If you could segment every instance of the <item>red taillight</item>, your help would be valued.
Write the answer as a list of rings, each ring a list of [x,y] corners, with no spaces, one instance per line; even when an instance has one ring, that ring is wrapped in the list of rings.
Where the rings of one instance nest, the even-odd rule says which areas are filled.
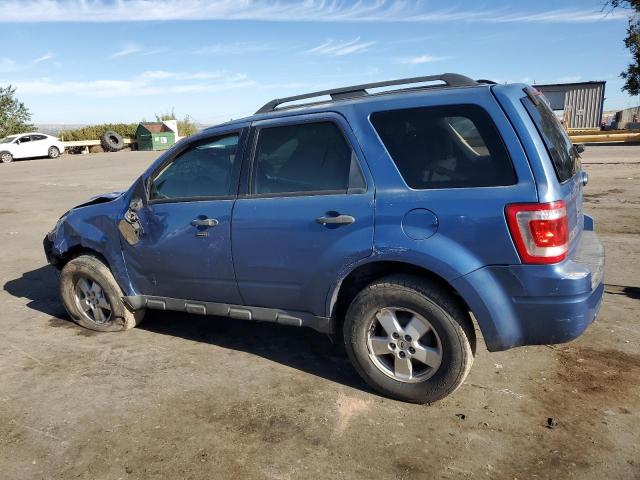
[[[542,264],[556,263],[562,261],[567,255],[569,243],[568,221],[565,205],[562,201],[540,204],[511,204],[506,207],[506,216],[510,232],[523,263]]]

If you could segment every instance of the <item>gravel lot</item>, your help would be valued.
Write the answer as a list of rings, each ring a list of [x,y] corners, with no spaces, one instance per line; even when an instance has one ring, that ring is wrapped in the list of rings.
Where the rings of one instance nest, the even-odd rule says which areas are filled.
[[[137,478],[231,479],[552,478],[640,478],[640,186],[640,147],[588,147],[584,160],[591,179],[585,195],[585,209],[595,215],[607,252],[606,297],[598,321],[578,340],[566,345],[530,347],[490,355],[480,344],[474,367],[467,380],[454,396],[432,406],[409,405],[383,398],[371,392],[326,337],[310,330],[154,311],[140,328],[125,333],[95,334],[69,322],[57,296],[56,271],[46,266],[40,241],[63,212],[94,194],[125,188],[155,157],[154,153],[136,152],[65,157],[0,165],[0,328],[0,477],[8,479],[63,478],[100,479]],[[547,429],[547,418],[553,418],[558,426]]]

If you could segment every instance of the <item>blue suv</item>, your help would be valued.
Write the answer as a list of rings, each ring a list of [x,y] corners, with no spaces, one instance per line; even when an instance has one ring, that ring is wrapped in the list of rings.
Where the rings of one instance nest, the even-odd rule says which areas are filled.
[[[588,178],[581,168],[578,149],[572,144],[543,96],[527,85],[500,85],[452,73],[341,88],[270,101],[251,117],[204,130],[164,153],[127,191],[97,197],[66,212],[43,241],[48,261],[60,269],[60,294],[70,317],[82,326],[99,331],[127,330],[139,324],[146,309],[172,310],[312,328],[336,336],[344,345],[356,371],[379,393],[410,402],[433,402],[453,392],[464,381],[474,359],[477,325],[489,352],[521,346],[565,342],[578,337],[596,317],[603,294],[604,251],[594,231],[594,221],[582,212],[582,190]]]

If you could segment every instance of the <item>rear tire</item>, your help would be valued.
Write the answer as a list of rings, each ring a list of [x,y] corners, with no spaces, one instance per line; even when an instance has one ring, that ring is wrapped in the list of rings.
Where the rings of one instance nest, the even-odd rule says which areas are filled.
[[[60,154],[60,152],[58,148],[54,146],[53,146],[48,149],[48,157],[52,159],[53,159],[57,158]]]
[[[463,383],[472,365],[475,351],[475,333],[469,315],[453,295],[438,285],[419,277],[408,275],[394,275],[377,280],[363,289],[354,299],[348,309],[344,324],[344,334],[345,348],[354,367],[366,382],[379,393],[400,400],[416,403],[431,403],[450,395]]]
[[[4,152],[0,152],[0,161],[3,163],[11,163],[13,160],[13,156],[10,152],[6,151],[2,151]]]
[[[71,318],[80,325],[89,329],[104,332],[128,330],[140,324],[144,316],[144,310],[130,311],[122,301],[123,293],[108,267],[96,257],[88,255],[81,255],[68,262],[62,269],[60,279],[60,294],[64,305]]]

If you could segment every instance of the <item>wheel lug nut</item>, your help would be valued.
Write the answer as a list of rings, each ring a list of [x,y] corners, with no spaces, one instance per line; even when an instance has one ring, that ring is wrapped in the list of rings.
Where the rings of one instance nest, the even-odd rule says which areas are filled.
[[[396,344],[394,343],[390,343],[389,346],[391,349],[395,349],[396,348]]]
[[[415,354],[415,349],[413,347],[409,347],[409,351],[411,354]]]
[[[405,340],[409,342],[412,340],[411,336],[409,335],[405,335]]]
[[[405,358],[406,354],[404,351],[400,351],[399,354],[400,358]]]
[[[395,331],[392,335],[392,336],[394,339],[398,339],[399,338],[399,334],[396,332]]]

